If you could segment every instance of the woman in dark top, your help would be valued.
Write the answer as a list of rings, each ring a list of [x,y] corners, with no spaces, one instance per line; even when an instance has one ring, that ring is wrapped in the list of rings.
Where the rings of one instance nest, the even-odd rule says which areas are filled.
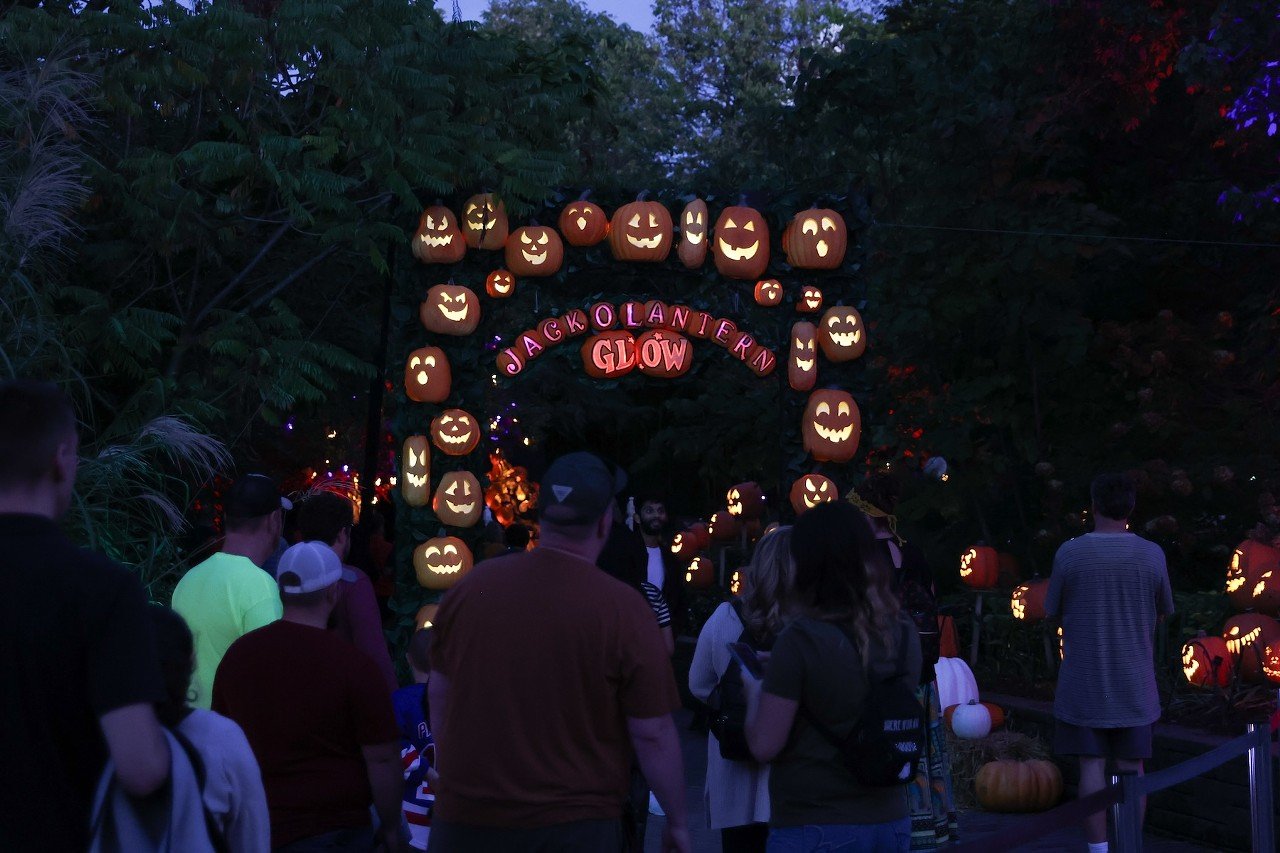
[[[801,515],[793,528],[792,553],[795,560],[797,615],[780,634],[767,663],[763,684],[751,678],[743,679],[751,696],[746,727],[749,746],[758,760],[771,763],[770,787],[771,810],[769,850],[775,853],[829,849],[868,851],[907,851],[911,841],[905,786],[871,787],[861,784],[846,766],[837,746],[809,721],[814,717],[830,733],[842,739],[852,731],[866,704],[870,679],[883,680],[900,671],[902,685],[914,689],[920,673],[920,645],[914,624],[901,613],[885,560],[881,560],[870,528],[862,514],[846,502],[824,504]]]

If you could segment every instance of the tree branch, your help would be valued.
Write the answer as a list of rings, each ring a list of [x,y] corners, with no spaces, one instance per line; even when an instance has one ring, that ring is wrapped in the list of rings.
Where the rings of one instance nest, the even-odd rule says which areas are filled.
[[[292,220],[287,220],[278,228],[264,244],[255,257],[220,291],[207,301],[191,322],[191,327],[197,327],[208,315],[213,310],[233,292],[265,257],[268,253],[283,237],[293,225]]]

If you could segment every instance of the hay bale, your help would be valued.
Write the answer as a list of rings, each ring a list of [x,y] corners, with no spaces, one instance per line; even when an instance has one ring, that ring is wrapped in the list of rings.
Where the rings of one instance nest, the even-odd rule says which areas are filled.
[[[1050,759],[1050,750],[1041,740],[1019,733],[1006,730],[999,730],[979,739],[969,739],[957,738],[949,729],[946,733],[951,767],[953,794],[956,807],[960,809],[971,809],[977,807],[974,783],[979,769],[987,763],[997,760],[1011,760]]]

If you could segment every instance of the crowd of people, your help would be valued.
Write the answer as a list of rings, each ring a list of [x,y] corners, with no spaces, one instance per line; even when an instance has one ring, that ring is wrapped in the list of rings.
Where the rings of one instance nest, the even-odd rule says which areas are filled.
[[[352,505],[334,494],[314,493],[293,506],[269,477],[250,473],[236,481],[225,498],[225,535],[220,550],[186,572],[167,607],[150,604],[136,577],[107,558],[71,544],[57,526],[72,501],[78,445],[74,411],[50,384],[0,382],[0,538],[7,579],[0,670],[6,692],[0,801],[0,850],[358,851],[633,851],[642,849],[650,805],[665,815],[661,850],[692,850],[683,759],[673,714],[682,706],[670,658],[682,613],[682,575],[665,546],[666,508],[656,497],[638,502],[638,532],[621,522],[626,472],[589,452],[560,456],[543,475],[537,546],[500,544],[443,597],[432,627],[413,633],[404,656],[413,684],[398,685],[370,578],[346,564],[353,528]],[[937,848],[954,840],[956,821],[933,672],[938,650],[933,584],[923,555],[896,532],[892,481],[872,477],[858,501],[823,504],[762,535],[746,568],[743,594],[716,609],[698,635],[687,686],[712,709],[704,794],[705,818],[726,851],[901,851]],[[1117,672],[1091,655],[1068,656],[1059,701],[1059,750],[1082,757],[1082,793],[1110,757],[1130,769],[1150,755],[1153,686],[1145,677],[1154,620],[1172,608],[1160,550],[1123,530],[1134,496],[1119,479],[1099,478],[1093,504],[1110,523],[1061,551],[1047,607],[1079,636],[1091,629],[1138,647]],[[1100,603],[1095,568],[1138,564],[1120,580],[1125,605]],[[281,548],[284,513],[293,510],[298,542]]]

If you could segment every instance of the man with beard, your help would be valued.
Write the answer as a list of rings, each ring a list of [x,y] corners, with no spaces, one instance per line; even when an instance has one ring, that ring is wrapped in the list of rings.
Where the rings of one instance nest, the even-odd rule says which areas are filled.
[[[684,586],[682,582],[681,573],[670,552],[670,537],[667,530],[668,518],[664,500],[653,496],[646,496],[639,503],[639,518],[641,535],[647,551],[647,581],[661,591],[670,610],[673,634],[679,636],[683,627],[684,605]]]

